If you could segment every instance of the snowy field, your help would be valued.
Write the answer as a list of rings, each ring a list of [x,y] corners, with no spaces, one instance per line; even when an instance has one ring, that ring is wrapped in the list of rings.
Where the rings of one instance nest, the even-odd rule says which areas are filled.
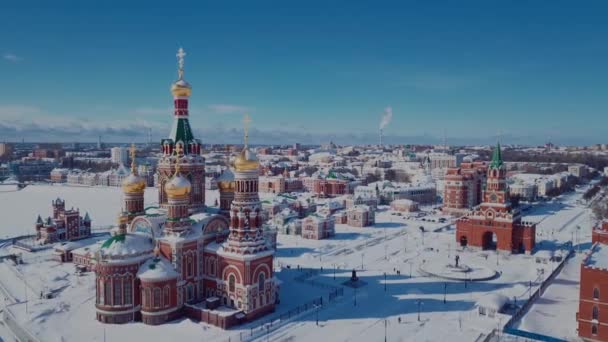
[[[0,235],[0,239],[16,236],[35,234],[34,224],[38,214],[45,218],[52,215],[52,209],[51,202],[58,197],[66,201],[66,208],[79,208],[82,216],[88,212],[92,220],[93,228],[104,228],[116,224],[116,218],[123,205],[123,196],[121,187],[94,187],[59,185],[30,185],[19,191],[4,191],[0,192]],[[145,207],[158,204],[158,192],[156,188],[147,188],[145,194]],[[218,196],[217,190],[206,191],[206,199],[207,205],[213,205],[215,200]]]
[[[495,319],[479,317],[474,309],[476,302],[489,293],[499,293],[520,303],[529,297],[530,280],[534,291],[542,279],[538,269],[549,275],[554,264],[536,264],[534,256],[500,254],[492,251],[462,250],[455,242],[453,225],[406,219],[383,210],[377,213],[376,227],[360,228],[336,225],[336,237],[325,240],[307,240],[300,237],[279,235],[275,266],[281,282],[281,302],[277,308],[277,315],[322,295],[327,295],[328,290],[296,280],[299,267],[314,268],[322,272],[310,279],[318,282],[338,286],[350,278],[352,269],[356,269],[359,277],[366,285],[355,290],[344,286],[344,296],[319,311],[319,325],[313,312],[262,337],[274,341],[361,341],[382,340],[386,332],[388,341],[474,341],[501,327],[510,316],[501,314]],[[140,323],[124,325],[102,325],[95,320],[93,275],[75,276],[72,264],[61,264],[48,260],[50,250],[33,255],[24,254],[26,264],[16,267],[0,263],[1,284],[9,294],[8,309],[31,331],[45,341],[91,341],[126,340],[164,341],[169,339],[219,341],[238,341],[253,326],[258,326],[263,320],[227,331],[185,319],[157,327],[146,326]],[[536,205],[527,214],[526,220],[539,222],[537,239],[542,249],[555,249],[571,239],[578,240],[587,249],[592,221],[588,209],[578,203],[581,193],[564,195],[557,201]],[[560,276],[523,320],[521,328],[546,333],[543,328],[562,336],[569,336],[575,323],[573,303],[577,290],[561,288],[571,282],[578,282],[575,266],[578,261],[572,260]],[[447,280],[424,275],[419,269],[439,269],[453,263],[457,254],[461,263],[474,268],[498,272],[497,278],[485,281],[467,282]],[[92,201],[91,215],[94,221],[99,216],[111,225],[120,206],[120,190],[103,188],[115,193],[99,206]],[[60,195],[71,205],[70,194],[79,199],[73,188],[45,186],[29,189],[32,198],[47,192],[48,200],[41,201],[42,209],[49,211],[47,202]],[[40,287],[56,291],[57,297],[50,299],[39,299]],[[81,209],[87,205],[88,190],[81,194]],[[31,227],[32,214],[28,215],[27,226]],[[214,194],[208,194],[208,203],[213,202]],[[561,325],[559,331],[549,329],[555,325]],[[554,315],[547,314],[556,310],[564,311]],[[60,189],[67,193],[62,195],[55,192]]]
[[[105,227],[115,224],[117,215],[121,209],[122,203],[122,192],[120,187],[93,187],[58,185],[29,185],[22,190],[9,192],[0,192],[0,234],[1,238],[31,234],[35,233],[34,225],[38,214],[45,218],[52,215],[52,207],[51,202],[58,197],[66,201],[66,208],[79,208],[82,216],[88,212],[92,220],[93,227]],[[150,205],[158,202],[156,188],[147,188],[145,194],[145,205]]]

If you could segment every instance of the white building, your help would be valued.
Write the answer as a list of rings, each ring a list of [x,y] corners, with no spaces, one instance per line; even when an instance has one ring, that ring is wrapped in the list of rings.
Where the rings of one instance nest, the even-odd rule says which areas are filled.
[[[536,184],[520,181],[514,183],[509,186],[510,194],[515,196],[519,196],[519,198],[525,201],[535,201],[537,194],[537,189]]]
[[[126,148],[122,147],[114,147],[112,148],[111,149],[111,160],[113,163],[120,164],[124,164],[124,165],[128,164],[128,152]]]

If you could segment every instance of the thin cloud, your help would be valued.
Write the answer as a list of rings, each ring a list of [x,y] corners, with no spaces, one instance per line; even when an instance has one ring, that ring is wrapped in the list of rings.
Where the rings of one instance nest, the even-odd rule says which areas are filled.
[[[252,108],[246,106],[230,104],[213,104],[208,106],[208,109],[215,113],[222,114],[232,114],[237,113],[242,114],[253,111],[252,110]]]
[[[16,63],[22,60],[22,58],[14,54],[10,53],[6,53],[2,55],[2,57],[3,59],[9,62]]]

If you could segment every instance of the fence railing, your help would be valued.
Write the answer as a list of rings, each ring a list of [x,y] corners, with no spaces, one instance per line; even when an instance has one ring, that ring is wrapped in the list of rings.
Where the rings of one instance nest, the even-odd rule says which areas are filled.
[[[305,316],[312,313],[316,310],[320,310],[327,304],[335,301],[344,295],[344,288],[326,284],[308,279],[321,273],[314,269],[301,269],[302,273],[293,279],[294,280],[318,287],[330,289],[329,293],[323,296],[319,297],[290,309],[282,312],[273,314],[268,318],[261,318],[258,325],[250,327],[248,331],[244,330],[223,341],[225,342],[246,341],[254,340],[269,334],[275,331],[298,318]]]
[[[8,308],[4,308],[2,312],[2,320],[20,342],[40,342],[40,340],[34,335],[25,328],[20,325],[14,316],[9,310]]]
[[[514,328],[514,324],[520,320],[528,311],[538,298],[540,298],[547,288],[559,274],[567,262],[575,253],[573,249],[570,249],[567,255],[545,280],[541,282],[539,287],[535,290],[528,300],[514,313],[504,327],[503,332],[509,334],[538,340],[551,342],[564,341],[560,339],[536,333],[532,333]]]

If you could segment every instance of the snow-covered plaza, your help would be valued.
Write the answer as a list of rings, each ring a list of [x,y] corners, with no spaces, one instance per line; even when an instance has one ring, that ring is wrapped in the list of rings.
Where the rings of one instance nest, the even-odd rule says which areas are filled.
[[[275,264],[276,275],[281,281],[281,301],[273,315],[227,331],[185,319],[161,326],[150,326],[139,323],[120,325],[104,325],[95,320],[95,295],[94,274],[75,275],[74,265],[51,260],[52,249],[34,253],[25,252],[3,244],[0,254],[22,253],[24,264],[14,266],[10,261],[0,262],[0,287],[4,293],[5,310],[24,328],[41,341],[117,341],[130,340],[163,341],[168,339],[233,341],[259,339],[283,341],[308,340],[357,341],[377,340],[386,335],[389,341],[475,341],[502,327],[511,316],[499,313],[493,318],[479,315],[475,305],[491,294],[501,294],[514,306],[523,303],[542,281],[557,266],[556,262],[537,262],[537,255],[505,254],[492,251],[464,250],[456,244],[453,224],[449,221],[441,224],[430,210],[424,221],[396,215],[385,206],[377,212],[375,227],[357,228],[337,224],[335,237],[324,240],[310,240],[290,235],[279,235]],[[62,197],[71,205],[89,211],[97,226],[112,225],[120,208],[119,189],[86,189],[69,187],[29,186],[22,191],[0,195],[2,202],[0,216],[7,218],[0,227],[0,237],[32,233],[35,215],[48,211],[51,198]],[[556,201],[531,205],[525,220],[537,222],[537,254],[545,250],[555,252],[572,240],[583,249],[589,248],[591,220],[590,209],[580,203],[582,191],[560,196]],[[577,271],[579,255],[569,260],[562,273],[518,324],[519,329],[530,330],[562,338],[576,338]],[[309,310],[268,328],[266,334],[250,333],[270,320],[320,296],[324,296],[324,305],[318,309]],[[457,256],[460,264],[470,269],[459,278],[450,276]],[[354,269],[364,285],[356,288],[341,285],[350,279]],[[328,303],[326,298],[333,288],[343,288],[343,295]],[[218,193],[208,190],[207,203],[211,206]],[[0,325],[0,337],[12,336],[5,325]],[[152,190],[145,200],[153,204],[155,194]],[[44,291],[55,295],[48,299],[40,298]]]

